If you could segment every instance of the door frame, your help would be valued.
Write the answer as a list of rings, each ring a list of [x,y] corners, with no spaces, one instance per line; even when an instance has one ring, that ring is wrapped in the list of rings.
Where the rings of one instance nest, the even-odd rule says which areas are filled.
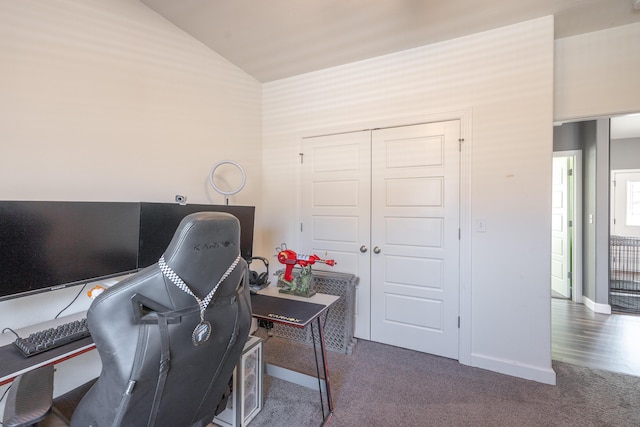
[[[472,108],[462,108],[448,111],[436,111],[413,116],[404,116],[393,118],[375,118],[360,122],[355,122],[333,127],[328,127],[306,130],[296,134],[293,138],[299,151],[295,154],[302,153],[303,139],[311,137],[374,129],[404,126],[453,120],[460,120],[460,188],[459,197],[460,245],[459,304],[458,311],[460,318],[458,361],[462,364],[471,365],[472,361],[471,347],[472,339],[472,299],[471,254],[472,230],[471,212],[472,152]],[[300,246],[300,235],[298,225],[302,220],[302,198],[301,194],[302,168],[300,161],[296,161],[297,169],[296,173],[295,194],[296,199],[294,233],[296,246]]]
[[[572,202],[574,207],[572,220],[573,224],[571,236],[573,251],[572,263],[571,267],[572,271],[572,286],[571,299],[577,303],[583,303],[583,285],[582,270],[583,262],[582,231],[583,227],[582,206],[583,201],[582,198],[582,150],[569,150],[567,151],[557,151],[553,152],[553,157],[569,157],[573,158],[573,184],[570,192],[573,196]]]

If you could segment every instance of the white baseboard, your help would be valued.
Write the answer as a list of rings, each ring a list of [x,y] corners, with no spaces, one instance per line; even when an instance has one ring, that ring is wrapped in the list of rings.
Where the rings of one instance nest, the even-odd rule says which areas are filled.
[[[607,314],[611,314],[611,306],[608,304],[595,303],[587,297],[583,297],[583,302],[586,307],[593,311],[597,313]]]
[[[522,364],[511,360],[506,360],[479,354],[472,354],[471,359],[472,362],[471,366],[489,370],[503,374],[538,382],[551,385],[556,385],[556,374],[552,367],[542,367]]]

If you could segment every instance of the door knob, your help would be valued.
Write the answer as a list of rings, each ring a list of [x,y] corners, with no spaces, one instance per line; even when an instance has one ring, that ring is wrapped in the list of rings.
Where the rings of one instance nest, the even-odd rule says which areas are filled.
[[[360,252],[365,253],[367,252],[368,248],[364,245],[363,244],[360,248]]]
[[[373,250],[374,252],[374,253],[378,254],[382,251],[381,250],[380,248],[376,246],[376,248],[375,246]]]

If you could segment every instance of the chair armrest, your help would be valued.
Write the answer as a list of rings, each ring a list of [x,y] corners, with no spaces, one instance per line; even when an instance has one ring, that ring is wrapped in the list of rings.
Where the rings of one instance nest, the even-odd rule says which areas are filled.
[[[43,420],[47,416],[51,409],[53,401],[53,378],[54,370],[52,365],[48,365],[25,373],[17,377],[14,381],[8,393],[3,419],[4,427],[24,427],[29,426]]]

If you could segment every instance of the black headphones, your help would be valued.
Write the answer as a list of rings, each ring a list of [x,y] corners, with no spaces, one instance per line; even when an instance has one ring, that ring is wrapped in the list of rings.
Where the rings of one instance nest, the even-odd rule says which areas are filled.
[[[269,274],[269,262],[266,258],[257,256],[249,258],[248,262],[249,266],[253,260],[258,260],[262,261],[267,271],[260,273],[258,273],[249,269],[249,283],[251,287],[260,289],[268,284]]]

